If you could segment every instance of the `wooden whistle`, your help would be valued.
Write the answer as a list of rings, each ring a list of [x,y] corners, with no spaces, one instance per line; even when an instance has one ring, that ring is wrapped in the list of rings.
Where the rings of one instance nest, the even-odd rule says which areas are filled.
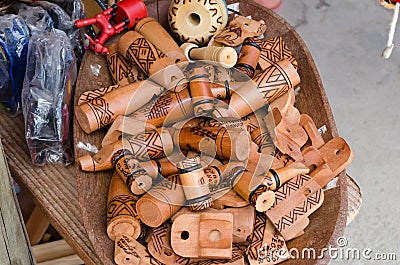
[[[171,233],[171,246],[175,253],[183,257],[194,258],[207,258],[232,259],[232,242],[233,238],[232,234],[233,228],[233,215],[229,213],[204,213],[189,213],[178,216],[172,224]]]
[[[174,88],[179,90],[183,89],[177,85],[183,82],[181,81],[186,79],[180,68],[175,65],[173,61],[169,58],[138,32],[134,31],[129,31],[120,38],[118,45],[118,50],[127,61],[137,64],[141,71],[145,73],[155,82],[168,89]]]
[[[233,94],[229,104],[229,109],[230,115],[243,117],[274,101],[289,90],[299,84],[300,78],[296,70],[290,62],[286,60],[282,60],[276,64],[271,66],[256,76],[251,80],[247,82]]]
[[[200,156],[197,157],[185,160],[177,163],[177,167],[179,170],[179,177],[183,186],[183,190],[185,194],[190,211],[199,211],[207,208],[213,205],[213,201],[210,194],[209,184],[207,176],[201,166]]]
[[[134,29],[143,36],[151,43],[169,58],[172,62],[177,63],[187,61],[186,57],[180,48],[168,32],[164,28],[160,23],[153,18],[148,17],[140,20],[136,25]]]
[[[214,99],[211,87],[210,77],[208,71],[204,68],[206,67],[193,65],[188,69],[189,75],[188,79],[189,81],[189,92],[191,97],[195,116],[200,116],[205,114],[210,113],[214,110]]]
[[[262,41],[258,39],[254,38],[247,38],[242,45],[242,46],[238,59],[237,63],[234,67],[239,70],[251,78],[255,75],[255,73],[258,63],[261,51],[261,49]]]
[[[139,81],[145,80],[145,76],[143,74],[138,68],[136,64],[128,64],[123,57],[119,54],[118,49],[118,43],[113,43],[108,46],[109,52],[106,56],[107,64],[113,83],[119,85],[124,86],[134,82]]]
[[[114,173],[109,188],[107,206],[107,233],[110,239],[114,241],[115,243],[114,259],[117,264],[145,264],[149,257],[145,247],[139,244],[136,240],[139,236],[141,232],[141,225],[135,207],[138,198],[130,193],[125,184],[117,173]]]
[[[144,81],[139,81],[113,90],[99,97],[95,98],[89,102],[84,103],[75,107],[75,114],[78,122],[82,129],[88,134],[110,124],[120,115],[125,115],[133,112],[150,101],[153,96],[160,95],[164,90],[164,88],[148,80]]]
[[[140,195],[144,193],[150,189],[153,183],[152,179],[147,172],[135,158],[130,151],[126,150],[122,150],[122,154],[113,156],[112,161],[116,171],[118,173],[132,193],[136,195]]]
[[[172,175],[167,178],[163,179],[158,183],[154,185],[151,189],[138,200],[136,205],[136,209],[141,221],[148,226],[153,227],[157,227],[161,225],[182,208],[185,203],[185,195],[178,175]]]
[[[219,159],[226,160],[235,160],[242,161],[248,158],[248,147],[250,139],[246,131],[238,129],[229,129],[222,127],[192,127],[190,128],[183,128],[179,131],[175,131],[173,138],[175,143],[179,143],[179,147],[183,150],[190,151],[195,151],[199,153],[203,152],[214,157],[216,155]]]
[[[279,37],[272,38],[262,43],[260,57],[258,62],[262,70],[264,70],[274,64],[284,59],[288,60],[292,64],[295,69],[297,69],[298,64],[295,58],[289,48],[284,42],[282,36],[277,36]]]
[[[226,68],[232,67],[236,64],[237,60],[237,54],[235,50],[231,47],[223,47],[211,46],[199,48],[196,44],[190,43],[185,43],[180,46],[189,61],[199,60],[210,61]]]

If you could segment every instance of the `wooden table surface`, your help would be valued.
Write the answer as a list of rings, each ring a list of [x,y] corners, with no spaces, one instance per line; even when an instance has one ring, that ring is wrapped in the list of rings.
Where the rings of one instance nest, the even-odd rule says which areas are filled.
[[[71,245],[86,264],[100,264],[102,263],[94,252],[83,225],[82,216],[79,208],[76,177],[76,172],[74,166],[65,167],[52,165],[41,167],[33,166],[30,157],[25,140],[24,131],[24,124],[22,115],[15,117],[10,117],[3,113],[0,113],[0,135],[8,162],[11,174],[18,183],[25,187],[32,194],[36,204],[42,209],[49,221],[65,240]]]

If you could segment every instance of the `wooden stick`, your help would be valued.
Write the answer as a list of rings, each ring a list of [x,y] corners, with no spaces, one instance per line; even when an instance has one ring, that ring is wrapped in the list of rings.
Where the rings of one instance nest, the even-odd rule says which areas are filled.
[[[64,240],[58,240],[52,242],[36,245],[32,247],[32,251],[36,261],[38,264],[48,261],[53,261],[64,257],[68,257],[76,254],[75,250],[71,248],[69,244]]]
[[[49,228],[50,224],[47,219],[44,215],[40,208],[36,206],[30,216],[26,224],[26,230],[28,234],[29,240],[32,246],[39,244],[44,235],[48,228]]]
[[[151,17],[141,19],[135,26],[135,30],[142,35],[151,43],[167,56],[172,62],[177,63],[187,61],[186,57],[180,48],[171,36],[164,28],[161,24]]]
[[[162,180],[151,188],[151,190],[140,198],[137,203],[136,208],[141,221],[147,225],[151,227],[158,227],[166,221],[180,209],[185,203],[185,195],[179,179],[179,175],[174,175]]]
[[[62,265],[80,265],[84,263],[82,259],[77,255],[69,255],[71,256],[66,256],[56,259],[35,264],[38,265],[55,265],[53,264]]]
[[[236,64],[237,60],[237,53],[233,48],[229,47],[222,47],[210,46],[201,48],[196,45],[192,43],[185,43],[180,46],[188,60],[192,61],[197,60],[201,60],[211,62],[223,67],[228,68],[232,67]]]
[[[298,161],[295,162],[285,167],[281,168],[275,170],[271,169],[264,175],[264,179],[263,184],[267,186],[270,190],[274,191],[281,187],[281,185],[282,185],[294,177],[300,174],[307,174],[311,170],[302,163]]]

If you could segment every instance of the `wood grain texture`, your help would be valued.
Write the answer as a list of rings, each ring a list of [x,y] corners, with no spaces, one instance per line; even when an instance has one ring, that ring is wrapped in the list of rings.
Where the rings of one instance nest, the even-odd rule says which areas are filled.
[[[310,115],[318,128],[326,124],[328,130],[323,136],[325,142],[338,135],[332,113],[319,75],[311,55],[301,38],[287,22],[274,13],[251,1],[240,1],[240,12],[246,15],[251,15],[253,19],[268,21],[268,29],[264,34],[266,40],[276,37],[281,36],[297,60],[299,74],[301,78],[301,88],[296,100],[296,106],[301,112]],[[104,264],[113,264],[112,257],[113,243],[108,238],[105,232],[106,226],[105,222],[107,190],[112,172],[92,173],[78,171],[77,175],[79,198],[84,224],[96,252]],[[321,208],[311,216],[310,223],[304,235],[295,239],[288,244],[288,248],[295,247],[301,248],[308,247],[314,247],[317,251],[329,245],[336,246],[336,239],[343,234],[346,222],[347,208],[347,190],[345,174],[343,173],[339,176],[338,187],[329,191],[325,195],[325,201]],[[76,95],[99,86],[98,81],[104,86],[111,84],[106,67],[105,60],[101,57],[88,52],[81,66]],[[158,1],[158,13],[155,1],[146,1],[148,4],[149,16],[160,19],[160,23],[166,27],[169,1]],[[75,140],[100,146],[101,140],[105,133],[104,129],[89,135],[83,133],[75,121],[74,134]],[[98,64],[102,66],[101,73],[97,78],[92,75],[90,69],[90,64]],[[321,260],[304,260],[301,264],[325,264],[329,262],[329,256]],[[285,264],[299,264],[297,260],[289,260]],[[76,150],[76,157],[86,153],[81,150]],[[227,0],[227,5],[237,1]]]
[[[0,237],[1,235],[0,244],[0,264],[5,265],[34,264],[28,237],[24,226],[24,222],[15,193],[14,192],[11,177],[8,168],[2,145],[0,140],[0,183],[3,183],[0,187]]]
[[[77,252],[86,264],[101,264],[97,256],[94,252],[88,239],[83,225],[82,216],[79,210],[78,198],[76,182],[76,171],[73,166],[65,167],[53,165],[48,165],[41,167],[32,166],[25,140],[24,131],[24,124],[22,116],[16,117],[10,117],[3,113],[0,113],[0,131],[1,137],[8,160],[10,171],[13,177],[31,193],[36,203],[43,211],[50,222],[56,229]]]

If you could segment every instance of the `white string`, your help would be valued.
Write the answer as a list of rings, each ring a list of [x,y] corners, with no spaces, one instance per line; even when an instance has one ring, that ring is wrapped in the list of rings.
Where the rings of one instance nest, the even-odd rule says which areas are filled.
[[[398,1],[395,6],[393,16],[392,21],[390,25],[390,29],[388,38],[387,45],[382,54],[382,57],[386,59],[388,59],[393,51],[394,45],[393,41],[395,32],[396,26],[398,19],[399,14],[400,4]]]

